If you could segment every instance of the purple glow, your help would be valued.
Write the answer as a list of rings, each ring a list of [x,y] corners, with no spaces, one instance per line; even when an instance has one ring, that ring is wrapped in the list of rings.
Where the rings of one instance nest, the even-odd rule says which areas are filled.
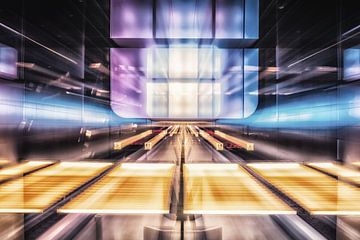
[[[152,27],[152,1],[135,0],[127,1],[115,0],[111,0],[111,24],[110,22],[111,29],[111,38],[153,38]]]
[[[212,38],[212,0],[192,1],[178,1],[158,0],[156,3],[156,38]]]
[[[146,80],[145,72],[146,66],[146,59],[147,53],[146,49],[137,49],[133,48],[119,49],[112,48],[110,52],[111,62],[111,107],[115,113],[122,117],[130,117],[132,118],[137,117],[139,118],[146,117],[146,88],[145,90]]]
[[[0,45],[0,77],[8,78],[9,79],[13,79],[17,78],[17,68],[16,64],[17,60],[17,50],[8,46]]]

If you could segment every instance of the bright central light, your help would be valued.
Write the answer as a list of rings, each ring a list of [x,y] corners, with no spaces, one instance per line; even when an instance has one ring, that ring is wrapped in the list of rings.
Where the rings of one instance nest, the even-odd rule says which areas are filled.
[[[183,81],[175,81],[166,83],[148,82],[147,85],[147,113],[150,117],[169,118],[212,118],[220,113],[220,99],[219,95],[220,83],[208,82],[199,82],[196,80],[187,80]]]
[[[193,79],[198,77],[198,48],[175,47],[171,47],[169,50],[169,77],[178,79],[179,78],[193,78]]]
[[[169,116],[172,118],[194,118],[198,117],[198,82],[170,82],[169,85]]]

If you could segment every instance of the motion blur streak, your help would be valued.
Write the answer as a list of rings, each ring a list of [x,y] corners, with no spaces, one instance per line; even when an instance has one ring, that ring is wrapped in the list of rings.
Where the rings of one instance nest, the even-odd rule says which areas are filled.
[[[346,95],[339,99],[331,90],[330,92],[304,97],[300,100],[296,100],[278,105],[279,106],[270,107],[259,110],[249,118],[236,120],[234,119],[222,119],[217,121],[218,123],[227,124],[234,124],[247,125],[252,127],[271,128],[291,128],[289,129],[308,128],[315,127],[320,129],[325,128],[332,128],[350,126],[356,125],[360,118],[360,102],[359,97],[353,94]]]
[[[9,181],[0,185],[0,213],[38,213],[42,212],[68,194],[102,172],[107,168],[111,166],[111,163],[81,162],[61,162],[23,177],[22,178]]]
[[[115,168],[103,178],[66,205],[58,210],[58,212],[65,213],[87,213],[120,214],[156,214],[169,213],[170,199],[170,189],[174,171],[174,164],[153,164],[123,163]]]
[[[268,182],[291,198],[305,209],[311,214],[326,215],[360,215],[360,205],[358,204],[360,200],[360,189],[342,182],[303,165],[299,163],[253,163],[247,165],[258,173]]]
[[[234,214],[238,215],[283,214],[295,214],[295,212],[256,180],[240,166],[236,164],[184,164],[185,172],[184,176],[185,180],[185,207],[184,212],[187,214]]]
[[[327,162],[316,162],[312,163],[308,163],[307,165],[323,171],[337,177],[341,180],[342,179],[360,185],[360,171],[352,169],[348,167],[341,165],[337,163]]]

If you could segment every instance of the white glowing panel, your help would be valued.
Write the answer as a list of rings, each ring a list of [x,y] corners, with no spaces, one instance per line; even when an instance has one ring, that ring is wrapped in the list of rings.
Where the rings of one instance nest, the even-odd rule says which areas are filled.
[[[198,118],[198,82],[169,82],[169,118]]]
[[[219,115],[220,113],[220,83],[206,82],[200,82],[198,88],[198,100],[199,104],[198,111],[199,118],[213,118]]]
[[[148,116],[156,118],[164,118],[168,117],[168,84],[166,83],[162,83],[148,82],[146,85],[147,94],[146,99],[147,104],[146,107],[147,112]]]
[[[197,48],[177,47],[173,47],[169,49],[169,77],[172,78],[180,79],[189,78],[197,78],[198,76],[198,50]]]

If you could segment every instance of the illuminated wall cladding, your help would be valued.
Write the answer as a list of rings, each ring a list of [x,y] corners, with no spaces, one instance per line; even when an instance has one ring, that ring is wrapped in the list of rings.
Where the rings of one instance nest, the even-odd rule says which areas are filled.
[[[356,46],[358,47],[355,47],[347,49],[344,50],[344,65],[343,63],[344,69],[344,79],[347,80],[355,80],[360,78],[360,46]]]
[[[194,1],[166,0],[149,1],[137,0],[111,0],[111,22],[110,26],[111,32],[111,38],[159,38],[164,39],[179,38],[204,39],[208,38],[225,39],[257,39],[259,32],[259,0],[218,0],[214,2],[211,0]],[[154,16],[153,6],[156,10]],[[212,15],[215,11],[215,16]]]
[[[161,47],[156,47],[148,49],[147,67],[147,74],[148,78],[147,85],[147,112],[150,117],[159,118],[213,118],[219,114],[219,102],[220,96],[219,83],[215,82],[214,63],[214,53],[215,49],[212,47],[204,47],[200,48],[192,46],[188,46],[180,45],[181,46]]]
[[[120,61],[130,62],[125,59],[131,55],[124,50],[111,50],[111,98],[113,111],[123,117],[195,118],[234,117],[241,118],[251,114],[257,106],[257,72],[244,70],[247,60],[253,67],[257,67],[257,51],[236,49],[242,57],[233,64],[220,55],[226,55],[233,50],[222,49],[218,54],[214,54],[217,48],[213,46],[205,47],[197,45],[193,46],[180,45],[163,47],[155,46],[134,55],[141,56],[137,61],[142,63],[136,66],[124,64]],[[150,1],[128,0],[111,0],[111,38],[116,39],[229,39],[258,39],[259,0],[240,0],[236,1],[220,0],[214,2],[210,0],[198,1],[172,1],[166,0]],[[139,69],[139,73],[125,77],[124,73],[119,73],[119,61],[123,68]],[[238,90],[231,93],[223,94],[232,86]],[[226,72],[226,67],[220,74],[220,64],[226,66],[230,73]],[[241,69],[235,74],[231,73],[233,68]],[[132,89],[136,85],[136,89],[142,89],[136,94]],[[243,56],[254,55],[255,53],[256,57],[248,58]],[[188,98],[192,98],[192,104],[188,103]],[[178,89],[184,89],[181,95]],[[184,109],[181,114],[177,109]],[[226,75],[232,75],[228,80]]]

